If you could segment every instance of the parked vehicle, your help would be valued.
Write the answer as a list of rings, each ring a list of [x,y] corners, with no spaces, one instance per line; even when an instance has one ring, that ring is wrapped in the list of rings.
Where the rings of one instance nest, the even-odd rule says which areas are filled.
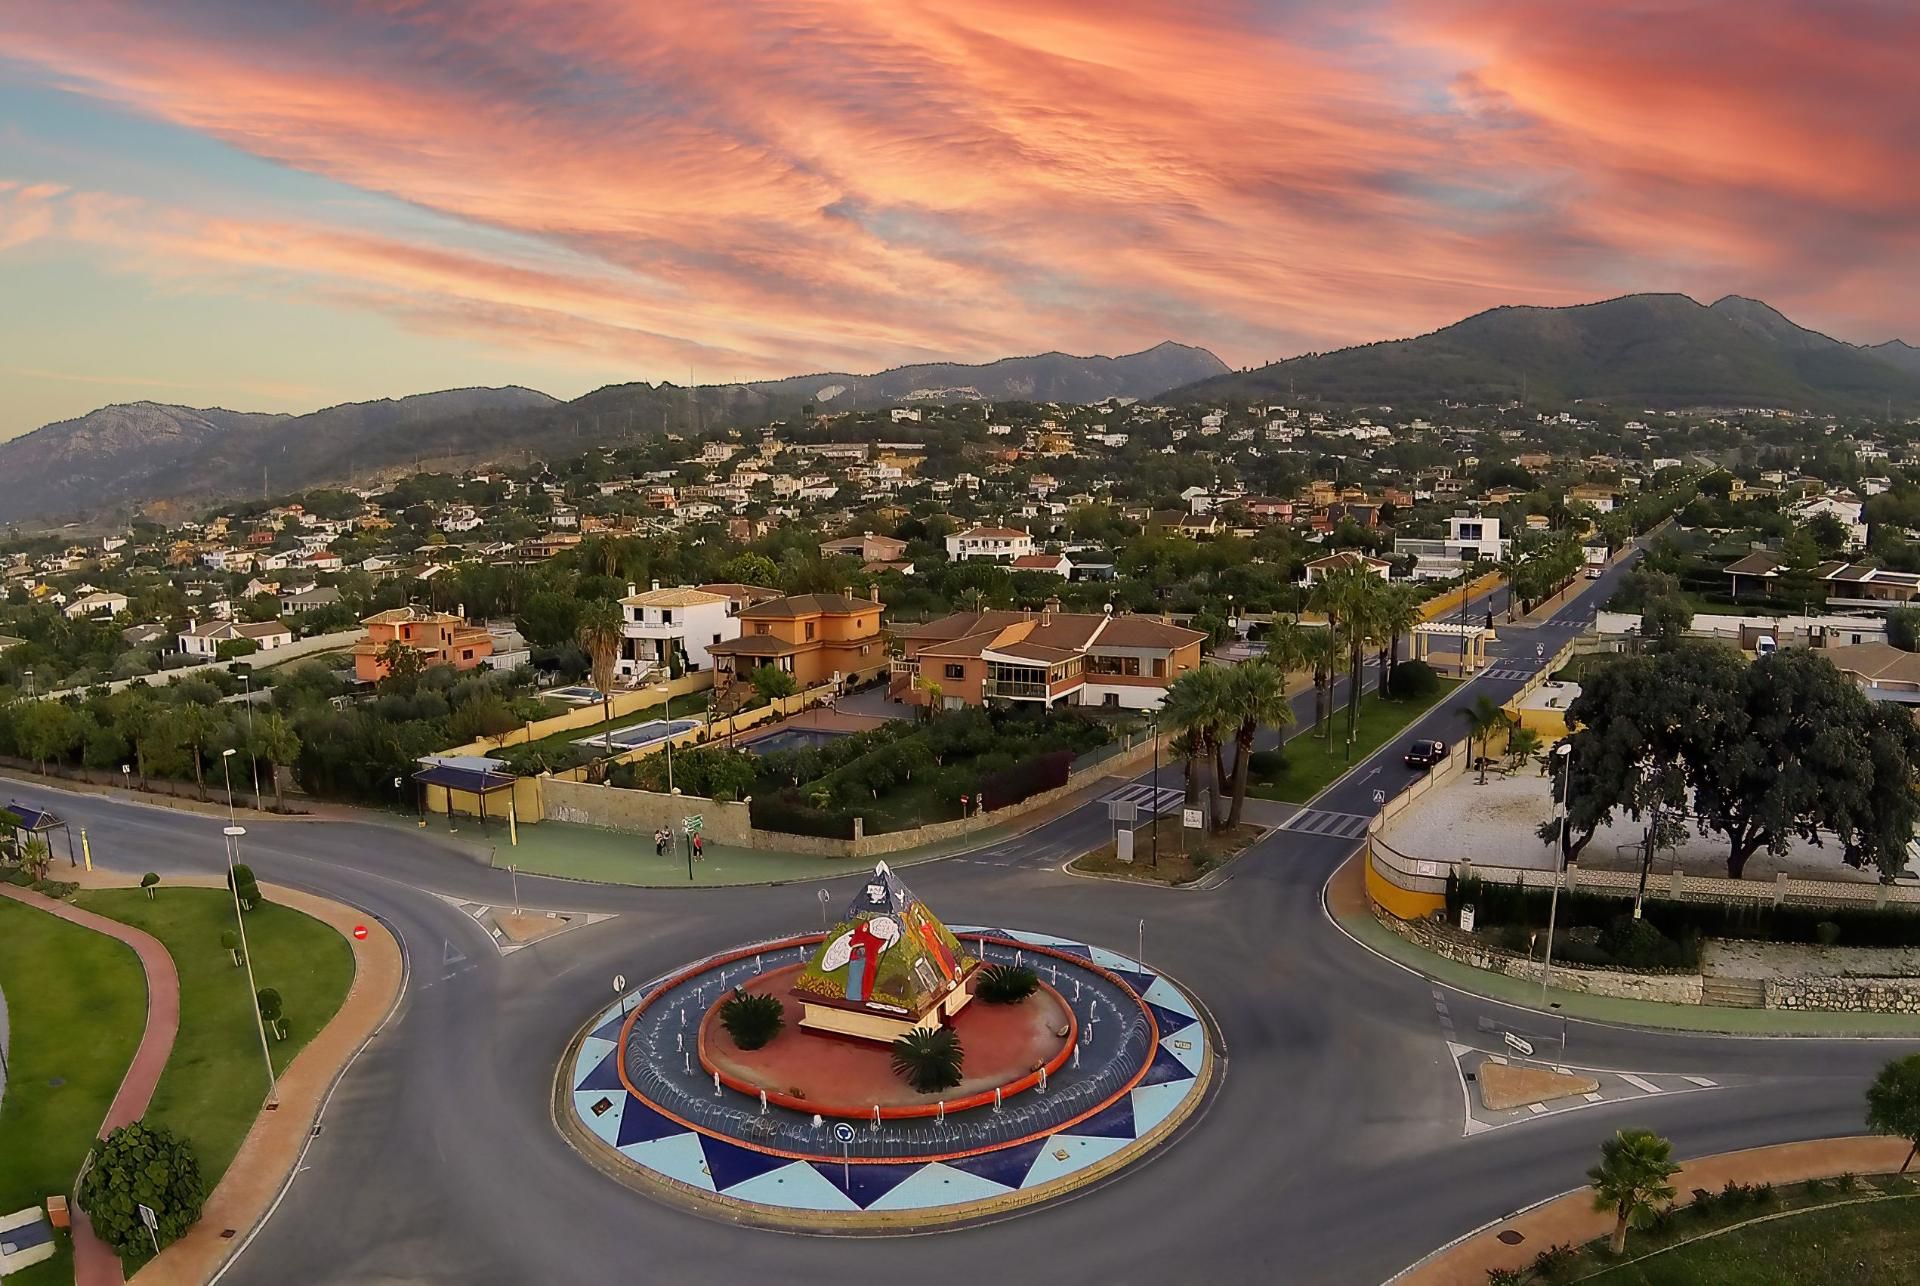
[[[1415,740],[1410,746],[1404,757],[1406,767],[1430,769],[1444,759],[1448,753],[1446,743],[1435,740]]]

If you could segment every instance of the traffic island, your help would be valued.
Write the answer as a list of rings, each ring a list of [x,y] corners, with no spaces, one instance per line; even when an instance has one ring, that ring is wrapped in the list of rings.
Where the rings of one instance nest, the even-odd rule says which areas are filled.
[[[992,927],[946,928],[882,863],[833,929],[726,951],[625,993],[577,1034],[555,1078],[555,1109],[564,1135],[595,1165],[640,1191],[735,1222],[851,1234],[953,1226],[1058,1199],[1121,1168],[1172,1136],[1203,1100],[1214,1075],[1211,1043],[1198,1006],[1179,986],[1134,959],[1068,938]],[[965,1055],[943,1088],[911,1084],[896,1064],[899,1038],[931,1033],[956,1036]],[[724,1008],[738,996],[778,998],[783,1022],[763,1043],[740,1039]],[[1013,1000],[994,992],[994,979],[1030,971],[1034,986]]]
[[[1130,861],[1122,857],[1117,843],[1110,843],[1072,860],[1066,867],[1070,874],[1178,887],[1188,885],[1212,875],[1270,833],[1265,827],[1243,824],[1210,835],[1199,829],[1183,828],[1175,817],[1162,826],[1157,841],[1153,833],[1161,818],[1134,829]]]

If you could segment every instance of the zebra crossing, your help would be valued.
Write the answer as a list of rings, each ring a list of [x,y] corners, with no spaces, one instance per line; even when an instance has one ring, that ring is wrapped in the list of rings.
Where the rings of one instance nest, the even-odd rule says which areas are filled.
[[[1170,811],[1184,802],[1184,791],[1179,788],[1159,786],[1136,782],[1125,786],[1101,798],[1098,802],[1105,804],[1116,802],[1135,804],[1143,815],[1154,816]]]
[[[1483,677],[1496,680],[1502,680],[1523,681],[1532,677],[1537,672],[1533,670],[1510,668],[1493,668],[1483,671]]]
[[[1304,809],[1282,825],[1279,829],[1290,832],[1348,838],[1357,838],[1366,833],[1370,819],[1363,815],[1315,809]]]

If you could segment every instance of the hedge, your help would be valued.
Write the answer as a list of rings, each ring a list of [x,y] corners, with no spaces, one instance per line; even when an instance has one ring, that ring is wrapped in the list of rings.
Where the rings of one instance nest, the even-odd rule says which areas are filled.
[[[1076,754],[1073,750],[1065,749],[1042,753],[1020,761],[1010,768],[985,778],[982,783],[981,792],[984,808],[991,812],[1019,803],[1032,796],[1067,784]]]
[[[1822,924],[1837,926],[1839,945],[1869,947],[1920,947],[1920,913],[1904,910],[1684,901],[1649,897],[1643,905],[1642,918],[1676,944],[1696,937],[1812,944],[1823,940]],[[1454,918],[1463,904],[1474,904],[1477,922],[1493,926],[1512,924],[1545,925],[1549,912],[1552,890],[1481,881],[1473,876],[1462,882],[1450,873],[1446,891],[1448,916]],[[1577,890],[1561,892],[1558,915],[1561,926],[1583,925],[1604,928],[1612,924],[1633,894],[1624,890],[1617,894]]]
[[[761,830],[848,840],[854,837],[855,816],[818,809],[805,802],[796,791],[790,789],[771,795],[754,795],[749,804],[751,826]]]

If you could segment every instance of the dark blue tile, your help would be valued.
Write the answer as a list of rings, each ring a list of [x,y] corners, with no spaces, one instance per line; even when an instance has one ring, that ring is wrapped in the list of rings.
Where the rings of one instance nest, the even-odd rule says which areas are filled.
[[[1127,1096],[1091,1117],[1062,1131],[1076,1136],[1132,1139],[1136,1137],[1136,1127],[1131,1098]]]
[[[843,1166],[837,1163],[811,1162],[812,1166],[834,1187],[847,1195],[863,1209],[878,1200],[921,1169],[919,1164]]]
[[[590,1034],[595,1037],[615,1041],[619,1039],[620,1032],[629,1015],[622,1012],[618,1012]]]
[[[722,1191],[734,1185],[792,1163],[792,1158],[771,1155],[737,1146],[702,1134],[699,1141],[707,1161],[708,1171],[717,1189]]]
[[[1047,1139],[1042,1138],[993,1152],[950,1160],[946,1164],[970,1174],[1016,1189],[1020,1187],[1033,1163],[1046,1146]]]
[[[1156,1045],[1154,1058],[1138,1086],[1146,1086],[1193,1079],[1193,1073],[1162,1045]]]
[[[1159,1026],[1159,1034],[1163,1038],[1183,1029],[1196,1021],[1192,1016],[1179,1013],[1150,1002],[1145,1002]]]
[[[647,1142],[676,1134],[689,1132],[686,1126],[672,1120],[633,1096],[628,1094],[616,1141],[616,1146]]]
[[[576,1090],[625,1091],[620,1080],[618,1065],[618,1050],[610,1052],[576,1084]]]

